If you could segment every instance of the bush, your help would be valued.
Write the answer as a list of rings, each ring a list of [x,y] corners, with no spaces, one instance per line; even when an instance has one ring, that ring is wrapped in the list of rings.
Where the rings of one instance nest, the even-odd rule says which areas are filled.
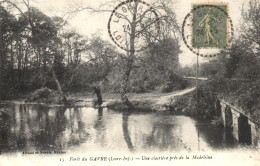
[[[192,93],[181,96],[177,98],[175,103],[173,103],[173,110],[176,111],[180,112],[181,111],[185,114],[199,117],[205,119],[211,119],[214,117],[215,113],[215,102],[217,98],[218,90],[221,89],[223,90],[225,85],[222,81],[216,80],[211,80],[213,81],[206,82],[206,83],[199,86],[197,91],[198,93],[198,106],[197,103],[197,96],[196,91],[193,91]]]
[[[51,103],[60,104],[65,103],[65,105],[67,101],[64,101],[67,99],[64,99],[64,95],[57,91],[52,90],[47,88],[40,88],[42,89],[38,89],[32,94],[34,95],[32,95],[25,100],[25,102],[30,102],[47,103]]]
[[[131,92],[138,93],[142,93],[146,92],[145,88],[141,85],[137,85],[139,86],[131,87]]]
[[[158,90],[163,93],[168,93],[173,91],[173,87],[172,82],[168,82],[156,88]]]
[[[182,77],[174,73],[171,73],[169,77],[169,81],[167,82],[162,85],[161,85],[157,88],[156,89],[163,93],[167,93],[177,90],[181,90],[187,88],[187,87],[189,84],[189,82]]]

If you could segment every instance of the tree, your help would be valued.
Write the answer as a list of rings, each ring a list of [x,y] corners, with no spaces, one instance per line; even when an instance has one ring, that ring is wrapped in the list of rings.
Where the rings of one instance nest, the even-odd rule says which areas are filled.
[[[64,41],[62,41],[65,48],[64,52],[68,55],[66,56],[67,64],[69,65],[73,65],[71,66],[75,67],[80,63],[81,59],[81,53],[87,50],[89,46],[88,45],[88,39],[83,36],[79,34],[73,30],[71,31],[69,31],[65,32],[61,35],[63,40]]]
[[[168,5],[173,4],[168,0],[164,0],[156,1],[150,5],[154,8],[153,9],[149,8],[145,11],[142,11],[142,2],[138,0],[129,0],[131,1],[126,1],[125,6],[123,5],[124,9],[122,8],[123,13],[117,11],[115,14],[118,18],[123,20],[127,23],[123,27],[125,26],[126,35],[121,35],[121,36],[126,36],[125,41],[127,46],[127,52],[123,59],[125,60],[121,82],[121,87],[120,91],[122,103],[129,108],[133,107],[129,101],[127,97],[127,91],[129,84],[129,77],[132,70],[135,59],[135,56],[137,56],[137,50],[140,49],[140,50],[145,49],[137,46],[136,43],[138,43],[138,37],[142,37],[141,44],[146,43],[149,45],[163,37],[163,35],[170,34],[177,35],[175,33],[179,31],[175,17],[175,14]],[[111,8],[115,8],[115,1],[109,1],[109,2],[101,4],[99,8],[95,9],[89,6],[85,6],[81,4],[76,6],[75,8],[68,12],[68,15],[82,11],[87,10],[93,13],[106,12],[112,12]],[[157,24],[160,24],[160,33],[155,29]],[[129,10],[129,15],[124,15],[124,11]],[[152,16],[156,17],[151,18],[152,13],[157,13]]]
[[[42,73],[44,80],[46,80],[46,76],[47,68],[49,67],[58,90],[63,97],[62,101],[66,101],[66,98],[62,91],[61,86],[55,72],[54,66],[59,62],[59,56],[61,53],[59,49],[58,50],[60,41],[58,37],[58,32],[61,20],[61,19],[54,18],[54,20],[43,13],[36,8],[30,6],[30,0],[24,0],[20,3],[14,1],[8,0],[3,0],[3,4],[4,3],[11,6],[19,11],[21,16],[19,19],[20,25],[23,29],[24,36],[26,36],[27,48],[29,44],[33,49],[36,59],[36,68],[38,73]],[[19,6],[20,4],[26,7],[26,12],[22,11],[23,7]],[[43,73],[41,67],[43,64]],[[45,81],[42,86],[45,86]],[[20,43],[25,41],[20,41]],[[27,51],[26,57],[28,53]],[[20,51],[21,54],[21,48]]]
[[[93,38],[91,38],[87,44],[87,49],[83,52],[82,56],[82,60],[80,64],[79,64],[73,68],[70,67],[70,71],[67,76],[67,77],[69,81],[68,83],[70,87],[73,86],[74,88],[79,87],[88,87],[92,84],[100,83],[105,81],[107,80],[107,76],[109,75],[116,64],[116,60],[118,57],[119,53],[115,51],[115,47],[113,46],[108,42],[103,40],[98,36],[93,36]]]
[[[226,68],[226,72],[225,76],[229,78],[234,77],[244,78],[255,79],[259,78],[260,74],[259,72],[260,68],[259,61],[260,63],[260,39],[256,36],[260,36],[260,3],[255,0],[251,0],[249,3],[249,8],[247,12],[242,9],[243,22],[242,21],[240,30],[242,34],[234,40],[230,49],[225,54],[227,55],[227,59],[225,67]]]
[[[152,30],[153,28],[157,28],[159,27],[154,27],[154,24],[161,23],[163,28],[170,27],[172,26],[170,25],[164,25],[170,20],[176,22],[174,15],[164,3],[155,3],[153,4],[158,6],[153,6],[153,7],[160,15],[156,17],[151,19],[151,18],[144,20],[142,20],[146,17],[147,11],[145,11],[138,16],[138,12],[140,8],[137,8],[141,1],[133,1],[133,5],[134,4],[132,9],[130,8],[132,15],[132,20],[127,20],[130,28],[129,37],[129,50],[127,56],[126,55],[127,60],[123,76],[122,78],[121,89],[120,94],[121,92],[121,99],[124,104],[129,108],[133,107],[132,106],[132,105],[129,101],[126,94],[127,94],[128,83],[131,70],[132,70],[135,57],[137,55],[135,51],[136,49],[135,41],[138,35],[140,36],[144,36],[146,40],[143,42],[147,42],[149,45],[153,42],[150,41],[158,40],[161,38],[158,32],[156,29]],[[143,27],[138,29],[138,25]],[[158,29],[160,30],[164,30],[164,32],[167,30],[163,29]],[[158,38],[154,38],[157,34]],[[154,31],[157,31],[157,32],[154,33]],[[163,32],[160,34],[164,34]]]
[[[0,28],[0,81],[1,79],[0,85],[0,89],[1,89],[0,93],[0,97],[6,94],[5,90],[9,87],[12,82],[12,80],[10,80],[10,75],[11,73],[7,71],[10,69],[12,70],[14,65],[14,57],[13,44],[15,36],[15,34],[18,28],[17,25],[17,21],[15,17],[10,13],[1,5],[0,6],[0,23],[1,21]],[[7,81],[2,81],[5,80]]]
[[[259,1],[255,0],[250,0],[249,5],[249,9],[246,13],[243,8],[242,10],[243,22],[241,30],[242,32],[242,37],[245,41],[253,43],[252,44],[251,49],[256,49],[258,53],[259,53],[260,49],[260,38],[257,36],[260,36],[260,5]],[[257,55],[259,58],[259,54],[258,54]]]
[[[149,48],[142,52],[143,53],[135,57],[133,68],[133,71],[130,76],[131,80],[130,83],[132,91],[137,92],[143,92],[149,90],[153,90],[157,87],[167,83],[168,82],[172,82],[172,76],[178,73],[179,64],[178,60],[179,60],[178,56],[180,52],[179,46],[177,40],[170,38],[166,38],[156,43],[152,44]]]

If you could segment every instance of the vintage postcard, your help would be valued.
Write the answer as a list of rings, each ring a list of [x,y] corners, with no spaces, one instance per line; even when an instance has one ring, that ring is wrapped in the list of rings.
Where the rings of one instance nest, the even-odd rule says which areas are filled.
[[[260,4],[259,0],[103,0],[0,0],[0,166],[27,165],[37,166],[112,165],[164,165],[175,166],[183,165],[202,166],[206,165],[239,166],[260,166]]]

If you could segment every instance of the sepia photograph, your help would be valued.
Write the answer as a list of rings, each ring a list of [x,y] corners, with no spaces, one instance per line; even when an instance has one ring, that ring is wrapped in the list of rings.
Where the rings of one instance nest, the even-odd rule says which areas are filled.
[[[153,166],[162,165],[177,166],[181,165],[198,166],[210,165],[219,166],[260,166],[260,0],[99,0],[0,0],[0,166],[27,165],[37,166],[98,165],[132,165]]]

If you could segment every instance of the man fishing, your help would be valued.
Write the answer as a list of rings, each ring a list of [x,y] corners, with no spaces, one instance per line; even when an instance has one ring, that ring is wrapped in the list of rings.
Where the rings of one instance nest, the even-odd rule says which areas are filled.
[[[102,95],[100,89],[99,91],[99,87],[98,89],[95,85],[93,88],[94,92],[92,96],[95,94],[97,95],[98,103],[99,106],[101,106],[103,102],[102,99]]]

